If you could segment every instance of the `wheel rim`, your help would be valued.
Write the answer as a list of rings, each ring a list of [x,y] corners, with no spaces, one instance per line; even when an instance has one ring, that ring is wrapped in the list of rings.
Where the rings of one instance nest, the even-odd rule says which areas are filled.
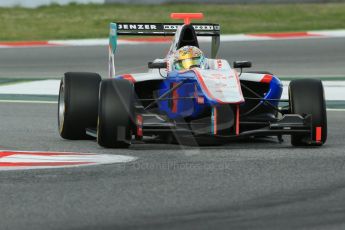
[[[60,134],[62,132],[64,121],[65,112],[65,108],[64,91],[64,86],[65,85],[61,84],[58,103],[58,121]]]

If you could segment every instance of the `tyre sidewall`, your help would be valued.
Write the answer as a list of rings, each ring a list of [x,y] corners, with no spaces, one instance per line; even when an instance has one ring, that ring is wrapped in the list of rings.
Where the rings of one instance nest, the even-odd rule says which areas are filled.
[[[101,146],[111,148],[125,148],[129,146],[131,142],[134,125],[134,89],[132,84],[126,80],[118,79],[109,79],[102,81],[100,88],[99,109],[97,137],[98,142]]]
[[[307,145],[311,140],[315,140],[316,136],[316,127],[321,127],[322,132],[321,135],[321,144],[325,143],[327,139],[327,121],[326,106],[323,86],[321,81],[316,79],[302,79],[291,81],[289,87],[289,95],[291,114],[299,114],[303,116],[310,114],[312,115],[311,128],[311,136],[299,135],[291,135],[292,145]]]

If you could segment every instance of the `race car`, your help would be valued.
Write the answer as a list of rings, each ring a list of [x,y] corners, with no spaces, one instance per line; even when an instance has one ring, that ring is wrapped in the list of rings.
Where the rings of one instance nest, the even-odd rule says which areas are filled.
[[[291,81],[289,87],[289,100],[281,100],[283,86],[278,77],[268,72],[249,71],[243,73],[243,69],[251,67],[251,61],[237,61],[230,65],[228,61],[217,57],[220,44],[220,25],[208,23],[191,23],[191,20],[204,18],[202,13],[171,13],[173,19],[183,19],[185,23],[110,23],[109,50],[109,79],[102,80],[100,74],[80,72],[67,72],[61,80],[58,105],[58,125],[60,136],[66,139],[89,139],[96,138],[99,145],[108,148],[127,148],[136,140],[140,143],[154,140],[164,143],[179,143],[191,136],[198,144],[207,139],[212,143],[222,143],[244,138],[269,137],[277,137],[280,142],[283,135],[290,135],[292,146],[322,146],[327,140],[327,122],[324,92],[322,82],[315,79],[300,79]],[[169,51],[165,57],[148,62],[148,72],[116,75],[115,66],[115,57],[118,35],[155,36],[174,36]],[[200,48],[198,39],[201,35],[211,37],[211,54],[208,58]]]

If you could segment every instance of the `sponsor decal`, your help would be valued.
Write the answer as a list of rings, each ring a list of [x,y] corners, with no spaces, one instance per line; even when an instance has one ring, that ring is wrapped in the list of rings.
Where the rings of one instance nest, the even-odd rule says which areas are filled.
[[[214,25],[193,25],[194,29],[197,30],[204,30],[208,31],[216,29]],[[178,24],[175,25],[163,25],[163,29],[166,30],[177,30],[179,26],[182,26]]]
[[[202,70],[193,69],[196,75],[198,81],[206,96],[213,101],[220,103],[240,103],[244,101],[237,77],[236,79],[228,77],[232,74],[222,74],[216,71],[210,73]],[[225,79],[222,77],[225,76]]]
[[[151,23],[153,24],[145,23],[117,23],[117,29],[120,30],[176,30],[182,25],[180,24],[171,24]],[[216,26],[212,24],[195,24],[197,25],[193,25],[194,29],[198,31],[208,31],[219,30],[219,26]],[[215,28],[217,27],[218,29]]]
[[[220,59],[215,60],[217,61],[217,65],[218,69],[221,69],[222,67],[222,60]]]
[[[177,30],[179,26],[182,26],[180,25],[164,25],[163,28],[165,30]]]
[[[197,30],[214,30],[214,26],[212,25],[193,25],[194,29]]]
[[[214,30],[220,30],[220,25],[215,25],[214,28]]]
[[[224,74],[220,73],[211,73],[209,78],[211,79],[218,80],[226,80],[227,78],[228,77]]]
[[[121,24],[116,24],[118,25],[118,29],[121,30],[157,30],[157,24],[129,24],[119,23]]]

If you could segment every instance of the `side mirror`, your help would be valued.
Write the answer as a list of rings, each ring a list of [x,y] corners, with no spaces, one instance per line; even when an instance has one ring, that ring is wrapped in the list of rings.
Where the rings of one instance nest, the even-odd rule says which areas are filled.
[[[252,67],[252,63],[249,61],[235,61],[233,64],[233,68],[242,68],[240,69],[244,68],[248,68]]]
[[[156,69],[167,68],[167,63],[165,62],[156,62],[158,63],[149,62],[148,64],[148,68],[151,69]]]

